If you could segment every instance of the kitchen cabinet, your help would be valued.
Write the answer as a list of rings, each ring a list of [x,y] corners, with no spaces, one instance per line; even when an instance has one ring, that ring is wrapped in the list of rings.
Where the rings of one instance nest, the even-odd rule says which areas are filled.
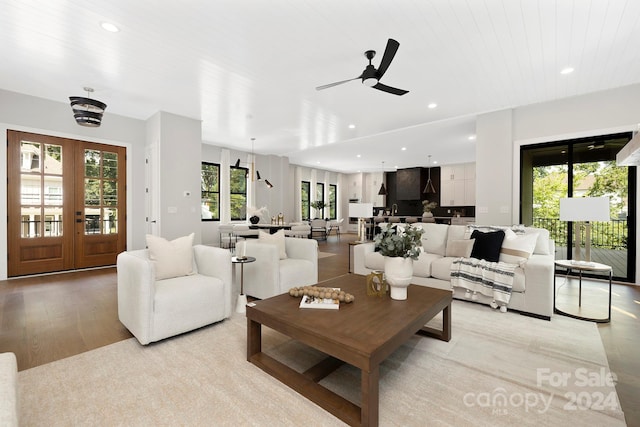
[[[441,181],[448,181],[465,180],[465,164],[460,164],[458,165],[449,165],[441,167]]]
[[[441,171],[441,201],[440,205],[443,207],[454,206],[475,206],[475,163],[442,166]]]

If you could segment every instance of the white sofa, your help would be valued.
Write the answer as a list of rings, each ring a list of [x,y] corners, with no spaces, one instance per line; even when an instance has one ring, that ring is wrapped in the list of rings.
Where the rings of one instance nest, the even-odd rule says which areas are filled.
[[[318,244],[316,240],[284,237],[286,257],[281,256],[279,249],[276,245],[262,242],[258,239],[238,242],[237,247],[237,253],[244,253],[248,256],[255,257],[256,261],[244,265],[244,294],[263,299],[287,292],[292,287],[315,284],[318,280]],[[244,248],[246,244],[246,253]]]
[[[18,416],[17,373],[17,364],[15,355],[10,352],[5,353],[0,353],[0,426],[5,426],[9,427],[18,426]]]
[[[553,313],[553,287],[555,242],[549,238],[549,230],[525,227],[524,234],[538,233],[533,254],[520,266],[516,268],[512,291],[508,309],[520,311],[522,313],[549,320]],[[422,238],[423,252],[414,264],[414,273],[412,283],[442,289],[452,289],[456,299],[468,299],[466,289],[454,289],[451,284],[451,264],[460,257],[447,256],[447,246],[454,241],[469,238],[469,226],[425,223],[413,224],[422,227],[425,231]],[[367,243],[354,246],[354,273],[366,275],[375,270],[384,270],[384,257],[375,251],[375,243]],[[493,299],[482,295],[477,295],[477,301],[489,304]]]
[[[228,318],[232,312],[232,266],[230,250],[196,244],[193,248],[193,270],[191,274],[176,277],[157,280],[154,261],[150,260],[148,250],[138,250],[119,253],[117,260],[118,313],[119,319],[138,340],[143,345],[199,328],[206,325]]]

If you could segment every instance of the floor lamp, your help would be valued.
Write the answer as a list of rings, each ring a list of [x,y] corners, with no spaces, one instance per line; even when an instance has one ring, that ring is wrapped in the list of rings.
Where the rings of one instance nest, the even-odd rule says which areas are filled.
[[[358,218],[358,238],[357,243],[361,243],[367,241],[365,226],[367,219],[373,217],[373,203],[349,203],[349,217]]]
[[[572,262],[582,264],[591,264],[591,221],[610,221],[609,197],[574,197],[572,198],[560,198],[560,220],[576,222],[575,233],[575,251]],[[585,252],[584,259],[581,255],[581,236],[580,229],[583,225],[585,229]]]

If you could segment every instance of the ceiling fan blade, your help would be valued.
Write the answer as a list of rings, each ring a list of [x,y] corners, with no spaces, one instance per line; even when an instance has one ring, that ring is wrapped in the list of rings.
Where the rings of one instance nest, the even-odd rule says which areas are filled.
[[[374,84],[373,88],[393,94],[401,96],[409,92],[409,91],[396,88],[385,85],[383,84],[379,83],[375,85]]]
[[[399,43],[395,40],[390,38],[388,42],[379,67],[378,66],[377,74],[378,80],[383,76],[393,59],[399,47]]]
[[[353,78],[328,84],[316,87],[316,90],[321,90],[325,89],[342,84],[355,80],[359,79],[363,76],[359,76],[354,78]]]

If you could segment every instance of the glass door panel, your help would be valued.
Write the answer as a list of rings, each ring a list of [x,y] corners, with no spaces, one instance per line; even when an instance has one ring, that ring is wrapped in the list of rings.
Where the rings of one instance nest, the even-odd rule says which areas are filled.
[[[574,259],[574,227],[580,234],[584,243],[585,230],[572,223],[559,220],[559,199],[563,197],[593,197],[608,196],[610,200],[611,220],[604,222],[593,222],[591,230],[591,261],[612,265],[615,279],[633,282],[635,275],[635,265],[627,260],[635,258],[635,239],[628,239],[633,218],[628,218],[635,210],[629,197],[635,190],[635,168],[617,167],[614,157],[630,139],[630,134],[612,135],[522,147],[521,152],[521,221],[525,224],[547,229],[556,243],[556,259]]]
[[[125,199],[124,195],[125,177],[124,148],[91,143],[83,143],[82,152],[78,152],[77,162],[82,164],[75,182],[83,184],[75,193],[82,195],[76,202],[77,210],[83,217],[77,222],[83,224],[77,235],[79,239],[76,243],[76,263],[84,267],[102,265],[110,259],[115,263],[115,258],[125,247],[124,223],[120,223],[118,213],[125,211]]]
[[[117,254],[126,249],[126,231],[125,222],[119,222],[122,212],[126,212],[126,189],[125,148],[10,130],[8,134],[7,164],[8,248],[8,272],[11,277],[22,275],[115,264]]]
[[[73,180],[64,174],[73,169],[73,155],[70,163],[63,160],[63,154],[73,149],[72,141],[66,139],[15,131],[8,131],[7,172],[8,181],[7,192],[8,222],[9,276],[64,270],[73,267],[73,257],[69,256],[73,248],[73,233],[65,237],[64,232],[70,224],[64,226],[63,222],[73,220],[63,214],[73,206],[65,205],[65,195],[73,195]],[[70,186],[69,191],[65,191],[65,186]]]

